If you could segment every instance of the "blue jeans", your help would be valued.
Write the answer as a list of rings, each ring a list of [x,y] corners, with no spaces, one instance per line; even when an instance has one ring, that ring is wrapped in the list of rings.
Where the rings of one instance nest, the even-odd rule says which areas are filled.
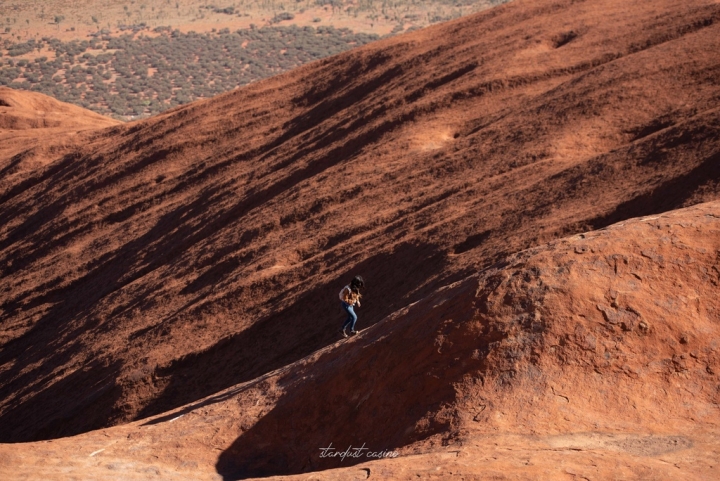
[[[357,316],[355,312],[353,306],[341,301],[342,308],[346,312],[348,316],[345,322],[342,327],[343,331],[349,326],[352,332],[355,330],[355,324],[357,320]]]

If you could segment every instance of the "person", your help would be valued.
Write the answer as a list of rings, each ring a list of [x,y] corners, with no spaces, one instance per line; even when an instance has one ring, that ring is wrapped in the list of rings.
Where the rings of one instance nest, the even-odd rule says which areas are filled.
[[[364,281],[362,277],[358,275],[353,278],[352,281],[341,290],[339,296],[343,310],[348,315],[340,331],[344,337],[348,337],[347,329],[349,326],[351,335],[356,335],[355,326],[357,319],[357,315],[354,310],[355,306],[360,307],[360,298],[361,296],[360,291],[364,286]]]

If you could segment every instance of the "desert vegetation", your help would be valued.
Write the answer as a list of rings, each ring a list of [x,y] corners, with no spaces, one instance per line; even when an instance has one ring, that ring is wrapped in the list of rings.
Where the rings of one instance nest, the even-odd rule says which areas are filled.
[[[394,25],[423,26],[440,21],[461,16],[502,3],[508,0],[246,0],[229,0],[217,2],[202,0],[94,0],[83,2],[64,2],[57,0],[48,0],[40,5],[30,0],[16,0],[11,4],[0,4],[0,27],[8,27],[13,36],[26,36],[34,32],[53,31],[60,35],[76,31],[82,37],[90,31],[105,28],[114,29],[123,24],[145,23],[152,28],[168,24],[174,29],[193,24],[196,31],[209,30],[213,23],[236,28],[250,24],[267,25],[274,21],[291,21],[304,26],[318,17],[338,28],[342,26],[367,33],[386,34]]]
[[[225,29],[208,33],[182,32],[165,28],[147,29],[138,34],[131,32],[116,37],[99,35],[88,40],[64,42],[50,37],[18,43],[7,40],[2,44],[4,54],[0,61],[0,85],[21,89],[37,91],[100,113],[123,119],[148,116],[197,99],[210,97],[248,83],[280,73],[306,63],[378,39],[377,35],[358,33],[326,26],[310,27],[275,26],[232,31]]]
[[[391,36],[468,14],[509,0],[433,0],[427,3],[416,0],[239,0],[223,2],[204,0],[128,0],[121,2],[98,0],[80,3],[51,0],[39,6],[28,0],[18,0],[11,5],[0,4],[0,86],[36,91],[123,120],[146,117],[194,100],[211,96],[386,36]]]

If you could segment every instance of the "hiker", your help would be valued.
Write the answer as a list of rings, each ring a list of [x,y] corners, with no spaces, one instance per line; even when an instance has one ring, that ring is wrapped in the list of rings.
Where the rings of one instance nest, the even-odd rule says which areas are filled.
[[[340,331],[344,337],[348,337],[347,328],[350,327],[350,335],[356,335],[355,326],[358,317],[354,311],[355,306],[360,306],[360,291],[364,286],[364,281],[362,277],[358,275],[353,278],[352,281],[341,290],[339,296],[344,312],[348,315]]]

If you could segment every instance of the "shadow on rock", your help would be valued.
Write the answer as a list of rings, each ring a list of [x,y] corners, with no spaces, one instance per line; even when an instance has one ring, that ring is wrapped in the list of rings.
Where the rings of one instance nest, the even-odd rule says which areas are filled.
[[[450,407],[457,397],[456,384],[485,369],[486,357],[477,352],[489,353],[489,345],[503,336],[476,318],[473,302],[478,280],[470,278],[450,288],[442,289],[385,320],[357,337],[342,342],[322,353],[315,362],[297,366],[277,379],[277,384],[284,392],[274,407],[246,431],[219,457],[216,467],[225,480],[296,474],[348,466],[376,459],[367,454],[396,449],[447,431],[456,418],[456,412]],[[359,457],[321,456],[322,449],[331,447],[339,451],[364,447]]]
[[[403,305],[413,302],[425,296],[439,283],[451,282],[461,274],[422,285],[422,281],[434,279],[445,267],[446,259],[434,246],[423,244],[406,244],[397,247],[393,252],[380,253],[343,272],[330,284],[321,284],[298,299],[289,307],[257,321],[246,329],[217,343],[205,351],[186,356],[157,371],[159,377],[170,377],[170,382],[163,391],[140,412],[138,419],[164,412],[240,383],[246,382],[300,359],[339,340],[339,329],[345,317],[336,294],[355,274],[362,273],[367,282],[366,301],[358,310],[358,328],[363,329],[373,325]],[[400,270],[396,269],[397,264],[405,267]]]

